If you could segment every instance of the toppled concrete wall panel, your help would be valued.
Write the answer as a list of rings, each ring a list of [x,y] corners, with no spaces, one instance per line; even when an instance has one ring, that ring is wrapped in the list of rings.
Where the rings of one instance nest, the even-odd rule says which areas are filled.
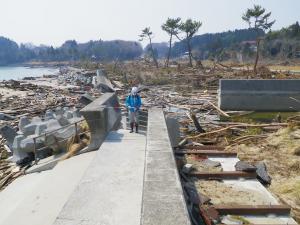
[[[252,111],[300,111],[300,80],[226,80],[221,79],[219,85],[219,107],[224,110],[234,110],[241,111],[245,110]]]
[[[120,124],[121,120],[121,110],[119,107],[119,102],[117,96],[113,93],[105,93],[100,97],[84,108],[80,111],[86,120],[89,126],[91,133],[91,140],[87,150],[89,151],[94,150],[98,150],[107,135],[110,131],[118,128]]]

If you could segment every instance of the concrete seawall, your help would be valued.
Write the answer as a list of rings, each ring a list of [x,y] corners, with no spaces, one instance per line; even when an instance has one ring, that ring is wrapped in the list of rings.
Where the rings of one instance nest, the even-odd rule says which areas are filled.
[[[241,111],[245,110],[254,111],[300,111],[300,80],[231,80],[221,79],[219,85],[219,107],[224,110],[236,110]]]
[[[121,109],[119,108],[119,104],[118,97],[113,93],[106,93],[85,107],[80,111],[83,115],[87,122],[91,132],[91,141],[89,147],[85,151],[97,150],[105,139],[109,132],[112,130],[118,129],[121,121]]]
[[[143,193],[142,214],[142,225],[191,225],[187,210],[177,169],[174,156],[169,137],[165,119],[162,109],[154,108],[149,110],[148,117],[147,143],[146,148],[146,158]]]
[[[111,124],[101,125],[93,124],[91,129],[106,135],[101,137],[105,138],[98,151],[92,151],[85,154],[81,154],[60,162],[56,167],[40,173],[32,173],[20,178],[6,188],[0,195],[0,225],[77,225],[81,224],[96,225],[102,224],[111,225],[191,225],[185,202],[172,148],[170,142],[165,119],[162,109],[155,108],[149,110],[148,119],[147,136],[144,132],[138,133],[129,133],[129,130],[123,129],[111,131],[118,120],[115,113],[105,112],[103,116],[113,116]],[[95,116],[93,106],[88,113],[88,119],[103,115],[100,109],[95,108]],[[98,106],[103,101],[95,100],[94,107]],[[111,94],[107,99],[114,98]],[[101,130],[96,126],[102,126]]]

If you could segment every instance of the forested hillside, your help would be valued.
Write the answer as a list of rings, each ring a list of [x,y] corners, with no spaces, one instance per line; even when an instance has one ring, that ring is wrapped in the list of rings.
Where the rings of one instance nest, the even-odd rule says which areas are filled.
[[[90,60],[109,61],[118,59],[119,60],[128,60],[136,58],[140,56],[143,50],[139,42],[118,40],[112,41],[91,41],[84,43],[79,44],[73,40],[66,41],[61,47],[55,48],[51,46],[42,46],[36,47],[22,44],[19,46],[13,41],[3,37],[0,37],[0,65],[6,65],[16,63],[26,62],[31,60],[47,62],[48,61],[62,61],[85,60]]]
[[[253,29],[244,29],[212,34],[206,34],[194,36],[191,40],[192,51],[194,58],[202,59],[215,58],[219,60],[229,59],[236,56],[229,54],[233,52],[242,54],[244,58],[249,58],[253,57],[255,50],[255,42],[257,35],[263,38],[261,53],[264,57],[285,59],[292,58],[300,58],[300,27],[298,22],[288,27],[277,31],[272,31],[266,34],[262,30],[258,33]],[[0,37],[0,65],[6,65],[31,61],[40,61],[44,62],[53,61],[67,61],[90,60],[104,61],[121,60],[131,60],[139,57],[144,53],[145,55],[149,54],[149,45],[145,47],[144,52],[140,42],[119,40],[109,41],[90,41],[86,43],[78,43],[74,40],[68,40],[62,46],[55,48],[51,46],[36,46],[25,44],[18,45],[16,42],[4,37]],[[172,48],[171,55],[174,58],[183,56],[187,51],[185,40],[175,42]],[[156,57],[160,58],[164,58],[168,51],[168,47],[167,43],[153,43],[154,52]]]
[[[286,28],[282,28],[282,29],[278,31],[274,31],[267,34],[264,42],[263,43],[263,54],[268,57],[277,58],[275,57],[286,58],[300,58],[300,26],[298,22],[296,22],[296,23]]]
[[[208,34],[198,35],[192,38],[191,42],[192,46],[193,52],[194,57],[198,58],[205,59],[211,56],[214,56],[221,53],[224,49],[236,48],[238,44],[244,41],[248,41],[255,40],[257,36],[256,30],[252,29],[240,29],[242,30],[229,31],[220,33],[212,34]],[[172,56],[177,57],[183,55],[187,50],[186,43],[185,45],[185,40],[175,43],[172,49]],[[259,31],[259,35],[264,35],[263,31]]]

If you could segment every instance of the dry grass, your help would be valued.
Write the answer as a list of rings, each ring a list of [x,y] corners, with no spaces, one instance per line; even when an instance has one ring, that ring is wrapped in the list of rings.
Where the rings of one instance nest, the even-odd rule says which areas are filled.
[[[268,66],[268,68],[273,70],[277,70],[281,71],[279,70],[286,71],[300,71],[300,66],[298,65],[287,66],[277,65],[271,65],[273,66]]]
[[[226,184],[220,181],[199,180],[195,182],[195,186],[196,186],[198,191],[210,197],[211,199],[211,203],[214,204],[243,205],[243,204],[256,205],[267,205],[270,203],[268,197],[264,196],[264,194],[248,189],[235,187],[234,185]]]

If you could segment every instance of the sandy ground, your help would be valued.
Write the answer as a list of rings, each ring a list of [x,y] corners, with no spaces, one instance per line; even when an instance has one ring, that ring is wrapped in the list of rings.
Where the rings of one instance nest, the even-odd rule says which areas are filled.
[[[218,172],[222,171],[222,167],[221,166],[217,167],[213,167],[208,165],[204,163],[203,164],[203,160],[205,160],[205,158],[201,158],[195,155],[186,155],[185,158],[186,163],[191,164],[192,164],[195,171],[202,172]]]
[[[25,83],[29,83],[40,86],[46,86],[60,89],[64,89],[77,87],[78,86],[67,84],[60,84],[57,79],[58,78],[37,78],[34,80],[25,80],[21,82]]]
[[[8,88],[6,88],[0,87],[0,99],[3,98],[3,99],[14,96],[24,97],[26,96],[28,92],[26,91],[20,91]]]
[[[252,190],[244,188],[239,188],[235,186],[230,184],[226,184],[220,181],[199,180],[195,182],[197,189],[202,193],[210,197],[211,199],[211,203],[214,204],[243,205],[245,204],[254,205],[266,205],[270,204],[268,195],[266,196],[259,192]]]

